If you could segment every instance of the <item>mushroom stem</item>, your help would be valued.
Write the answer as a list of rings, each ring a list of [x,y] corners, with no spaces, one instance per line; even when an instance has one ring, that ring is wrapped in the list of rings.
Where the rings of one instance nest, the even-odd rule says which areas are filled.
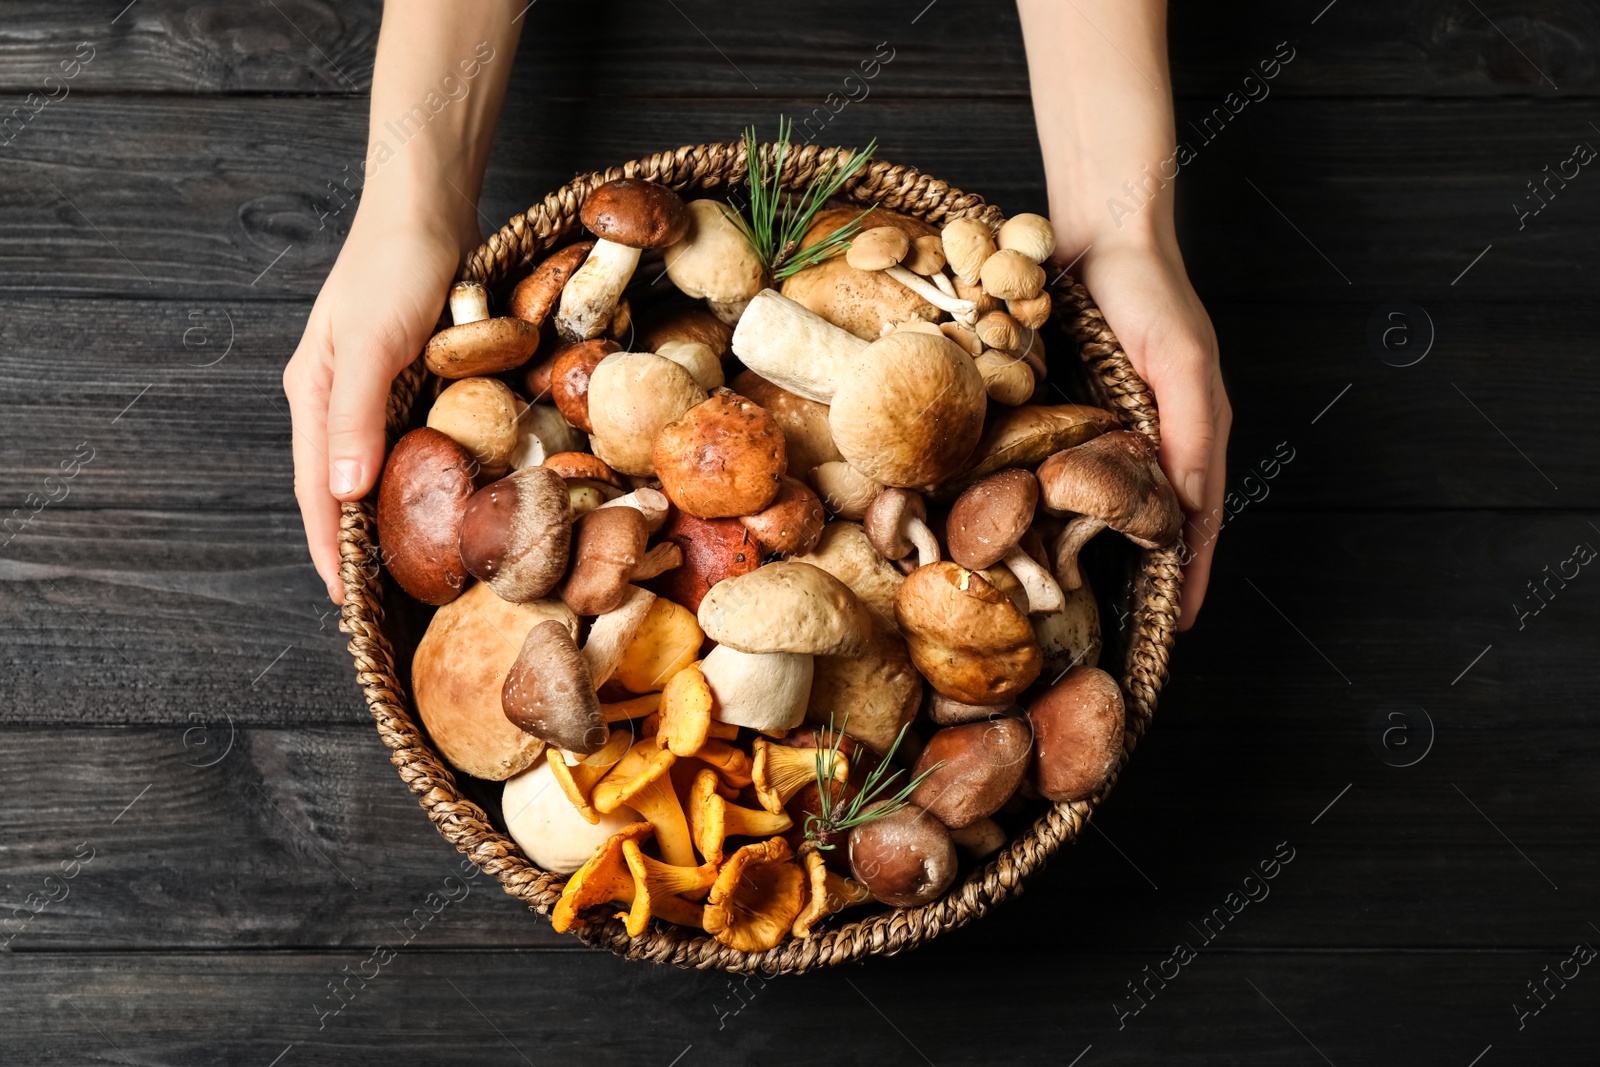
[[[1085,544],[1108,525],[1105,521],[1090,515],[1078,515],[1069,522],[1055,543],[1054,550],[1056,576],[1062,589],[1069,591],[1077,589],[1083,584],[1078,565],[1078,554]]]
[[[1062,611],[1065,606],[1065,599],[1061,588],[1054,577],[1018,544],[1012,547],[1005,555],[1002,561],[1017,579],[1027,596],[1030,614],[1052,614]]]
[[[487,289],[480,284],[472,282],[463,282],[452,286],[448,299],[453,325],[462,325],[490,318]]]
[[[917,555],[917,566],[926,566],[941,560],[941,551],[939,543],[931,528],[921,519],[912,519],[906,525],[905,534],[915,547]]]
[[[968,315],[975,316],[977,304],[944,292],[936,285],[902,267],[892,265],[883,272],[925,299],[929,303],[955,316]]]
[[[639,560],[630,577],[634,581],[644,581],[681,566],[683,562],[682,548],[677,544],[669,541],[654,546]]]
[[[570,340],[587,340],[598,337],[605,332],[610,323],[622,293],[632,276],[640,258],[641,249],[598,238],[586,261],[568,280],[562,291],[556,325],[562,336]]]
[[[928,276],[938,289],[953,299],[960,299],[951,280],[940,270]]]
[[[732,352],[752,371],[780,387],[811,400],[831,404],[840,376],[869,343],[824,319],[797,302],[767,288],[753,298],[739,320],[731,339]]]
[[[602,504],[598,507],[630,507],[638,511],[645,517],[647,529],[652,535],[660,530],[667,518],[670,501],[660,490],[646,487],[617,497]]]
[[[588,637],[583,647],[583,654],[589,666],[594,687],[598,689],[611,677],[622,657],[623,653],[638,631],[656,598],[654,594],[635,586],[629,586],[622,603],[610,612],[597,616],[591,625]]]

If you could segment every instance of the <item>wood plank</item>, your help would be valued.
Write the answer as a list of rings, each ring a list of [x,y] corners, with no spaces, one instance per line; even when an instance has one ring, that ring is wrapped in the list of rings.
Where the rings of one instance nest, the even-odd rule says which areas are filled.
[[[409,953],[397,955],[368,982],[353,979],[341,1014],[324,1014],[335,1001],[328,985],[361,968],[365,954],[74,955],[17,958],[0,973],[0,1045],[16,1063],[66,1056],[76,1062],[156,1062],[178,1066],[222,1063],[367,1064],[401,1061],[446,1064],[581,1062],[586,1064],[693,1063],[992,1063],[1000,1048],[1007,1064],[1172,1064],[1201,1067],[1256,1063],[1470,1062],[1492,1045],[1499,1062],[1580,1063],[1592,1052],[1595,985],[1575,979],[1520,1030],[1507,1004],[1590,932],[1561,934],[1559,951],[1505,954],[1202,954],[1186,965],[1120,1032],[1114,1004],[1134,1005],[1124,985],[1162,956],[1041,952],[994,954],[929,949],[855,969],[735,985],[727,976],[622,962],[594,953]]]
[[[679,8],[633,0],[603,6],[540,5],[527,12],[518,63],[518,87],[543,95],[586,81],[612,94],[696,96],[748,92],[815,94],[819,106],[828,91],[955,96],[1025,94],[1026,70],[1014,4],[1000,0],[925,10],[925,0],[868,5],[818,0],[779,35],[761,8],[706,0],[680,0]],[[1461,11],[1405,0],[1380,6],[1349,5],[1329,11],[1315,1],[1282,8],[1250,3],[1173,5],[1169,37],[1178,92],[1217,98],[1234,89],[1287,39],[1296,57],[1272,92],[1285,95],[1486,95],[1595,93],[1597,26],[1573,5],[1555,0]],[[367,91],[380,7],[368,2],[335,5],[310,0],[222,5],[145,0],[115,19],[31,0],[14,5],[13,19],[0,32],[0,92],[32,92],[87,40],[96,56],[71,83],[72,92],[351,93]],[[865,90],[842,81],[872,55],[887,41],[894,57]],[[591,26],[604,23],[604,37],[593,41]]]

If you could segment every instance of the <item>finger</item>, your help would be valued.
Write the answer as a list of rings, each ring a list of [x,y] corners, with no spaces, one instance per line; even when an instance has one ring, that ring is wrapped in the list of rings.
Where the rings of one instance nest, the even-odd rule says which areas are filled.
[[[385,422],[387,402],[396,367],[403,366],[407,359],[385,349],[398,344],[394,341],[358,342],[334,352],[332,389],[327,407],[327,479],[332,495],[341,500],[359,500],[370,491],[381,469],[385,448]]]
[[[329,389],[328,359],[307,336],[285,370],[283,383],[291,411],[295,496],[300,508],[311,559],[334,604],[343,603],[343,586],[339,576],[338,530],[341,505],[329,494],[326,447],[326,414]]]
[[[1203,603],[1209,584],[1209,574],[1220,531],[1226,485],[1226,446],[1227,428],[1223,429],[1221,441],[1213,452],[1211,469],[1207,476],[1204,505],[1185,526],[1185,538],[1193,555],[1184,568],[1184,583],[1180,599],[1181,610],[1177,628],[1181,632],[1192,628]]]

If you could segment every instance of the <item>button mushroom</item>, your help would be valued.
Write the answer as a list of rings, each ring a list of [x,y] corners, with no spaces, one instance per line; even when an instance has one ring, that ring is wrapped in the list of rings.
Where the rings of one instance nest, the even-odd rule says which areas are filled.
[[[395,445],[387,459],[378,490],[376,524],[384,565],[401,588],[418,600],[435,606],[447,604],[459,596],[468,576],[458,548],[460,528],[474,490],[473,473],[477,466],[467,449],[439,430],[423,427],[407,433]]]
[[[486,582],[503,600],[520,602],[546,597],[567,568],[571,529],[569,494],[565,479],[550,469],[536,466],[520,470],[475,492],[466,507],[459,534],[460,556],[469,573]]]
[[[872,899],[870,892],[862,884],[829,871],[819,850],[812,844],[802,847],[799,859],[806,876],[807,895],[805,905],[791,927],[793,937],[808,938],[819,923],[829,916],[847,908],[866,903]]]
[[[753,743],[752,779],[757,798],[766,810],[775,814],[781,814],[789,800],[804,787],[827,780],[843,784],[849,780],[849,759],[833,748],[802,749],[776,744],[758,736]]]
[[[928,903],[943,894],[956,875],[956,856],[949,832],[937,818],[920,807],[908,805],[854,827],[850,832],[848,850],[853,877],[867,888],[874,898],[893,907],[910,907]],[[880,802],[866,809],[865,814],[873,815],[889,802]]]
[[[1179,536],[1183,515],[1175,493],[1158,464],[1155,445],[1144,434],[1119,429],[1050,456],[1037,471],[1045,506],[1058,513],[1074,513],[1055,546],[1056,575],[1063,589],[1075,589],[1081,584],[1077,561],[1080,549],[1091,537],[1109,526],[1141,547],[1153,549],[1169,544]]]
[[[701,519],[747,516],[763,509],[775,498],[787,463],[784,436],[774,418],[757,404],[726,390],[690,408],[658,431],[653,442],[652,465],[665,493],[682,510]]]
[[[914,273],[925,277],[937,274],[946,266],[946,258],[943,250],[941,238],[937,234],[919,237],[912,241],[910,250],[905,258],[899,264]]]
[[[1022,327],[1011,315],[1003,311],[996,310],[987,313],[977,320],[974,330],[979,339],[986,347],[1004,352],[1010,352],[1018,348],[1022,341]]]
[[[596,454],[617,470],[630,475],[648,476],[655,473],[652,451],[658,432],[708,397],[683,366],[654,353],[618,353],[609,355],[597,365],[589,383],[588,412],[592,425],[592,444]]]
[[[561,623],[550,619],[535,626],[528,633],[518,657],[508,673],[502,689],[502,705],[507,718],[519,728],[543,740],[546,744],[580,755],[594,754],[603,747],[610,735],[599,704],[589,666],[568,628]]]
[[[742,952],[762,952],[776,947],[788,933],[804,904],[806,877],[792,861],[792,851],[782,838],[777,837],[742,847],[729,858],[720,871],[708,897],[704,915],[705,930],[722,943]]]
[[[1041,795],[1053,801],[1067,801],[1089,796],[1106,782],[1121,756],[1124,744],[1125,712],[1121,690],[1110,675],[1093,667],[1079,666],[1068,673],[1029,706],[1028,714],[1035,740],[1033,767],[1035,785]]]
[[[1020,718],[1006,717],[989,721],[946,727],[933,734],[916,761],[912,776],[925,775],[910,797],[912,803],[928,810],[951,830],[966,827],[997,812],[1015,793],[1028,768],[1033,741],[1028,724]]]
[[[947,279],[938,273],[938,267],[925,272],[912,270],[900,264],[911,252],[911,245],[905,233],[893,226],[879,226],[859,232],[851,242],[846,258],[851,267],[861,271],[882,272],[914,293],[933,307],[969,321],[975,316],[975,305],[956,296]],[[926,279],[924,274],[937,276],[931,281]],[[912,322],[927,320],[911,318]]]
[[[1011,701],[1036,679],[1043,664],[1038,642],[1026,618],[1003,592],[977,574],[948,561],[917,569],[909,576],[896,597],[896,617],[909,647],[914,664],[936,690],[966,704],[991,705]]]
[[[552,874],[566,875],[578,870],[607,839],[640,820],[638,814],[629,808],[623,807],[590,823],[557,786],[552,764],[561,762],[557,756],[553,761],[547,758],[507,780],[501,798],[501,808],[507,831],[532,862],[541,869]]]
[[[555,306],[566,283],[585,260],[594,247],[594,241],[580,241],[553,252],[526,277],[514,287],[508,301],[508,311],[514,316],[539,326],[543,324]]]
[[[917,556],[915,566],[926,566],[941,559],[940,543],[926,523],[927,511],[921,496],[911,490],[887,487],[869,505],[863,518],[863,527],[871,544],[885,559],[893,561],[904,560],[914,552]]]
[[[1021,543],[1033,521],[1040,490],[1034,475],[1023,469],[1007,469],[989,476],[965,490],[952,506],[945,528],[952,560],[970,570],[982,570],[1002,561],[1026,590],[1029,614],[1048,614],[1061,611],[1064,605],[1062,592],[1052,575],[1024,550]]]
[[[1013,407],[1024,404],[1032,398],[1036,389],[1036,377],[1029,363],[1021,357],[1010,353],[987,349],[975,357],[975,365],[983,381],[987,397],[996,403]]]
[[[610,813],[625,805],[638,811],[653,829],[663,858],[669,863],[684,867],[697,866],[685,816],[668,774],[677,757],[671,752],[657,747],[653,739],[646,738],[637,742],[594,789],[591,803],[602,814]]]
[[[758,512],[742,516],[740,521],[769,552],[784,554],[802,554],[811,550],[820,538],[824,523],[824,512],[821,500],[811,488],[793,477],[782,475],[779,479],[778,493],[767,506]]]
[[[428,368],[441,378],[455,379],[493,374],[517,367],[533,355],[539,343],[540,333],[537,325],[515,317],[490,318],[487,289],[478,282],[461,282],[452,286],[448,301],[453,324],[434,335],[425,345],[423,355]]]
[[[572,568],[561,585],[560,596],[578,615],[601,615],[614,609],[621,603],[631,583],[651,578],[682,563],[682,553],[676,544],[665,542],[647,550],[649,531],[646,519],[640,511],[629,507],[601,507],[581,517],[573,527]]]
[[[729,322],[735,322],[745,303],[764,287],[765,267],[741,229],[734,221],[732,208],[719,201],[703,199],[689,202],[686,207],[688,219],[686,232],[680,240],[665,249],[666,275],[680,291],[693,298],[706,300],[715,314]]]
[[[579,214],[583,224],[599,238],[582,266],[565,282],[555,322],[559,333],[568,340],[586,340],[602,335],[613,316],[619,297],[636,269],[642,249],[668,246],[683,238],[691,220],[682,200],[671,189],[648,180],[623,178],[605,182],[588,195]]]
[[[512,457],[518,442],[518,417],[522,404],[509,387],[497,379],[474,377],[456,381],[442,391],[429,410],[426,425],[444,433],[462,445],[471,453],[483,476],[490,479],[501,477],[510,470]]]
[[[718,789],[718,775],[713,769],[703,769],[697,773],[689,792],[688,817],[695,846],[707,862],[720,864],[724,857],[724,841],[731,837],[767,837],[784,832],[792,826],[792,819],[785,813],[776,813],[736,805],[721,795]]]
[[[1048,320],[1052,310],[1052,300],[1048,291],[1042,291],[1032,296],[1006,299],[1006,310],[1024,327],[1035,330],[1041,328]]]

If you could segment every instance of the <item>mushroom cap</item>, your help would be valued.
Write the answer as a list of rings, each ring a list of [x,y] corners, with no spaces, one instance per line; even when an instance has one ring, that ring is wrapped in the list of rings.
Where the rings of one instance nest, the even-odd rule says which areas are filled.
[[[1024,357],[1010,353],[990,349],[982,352],[974,361],[984,382],[987,395],[991,401],[1001,405],[1014,407],[1022,405],[1032,398],[1036,389],[1036,378],[1033,368]]]
[[[660,430],[707,397],[684,366],[657,354],[645,352],[616,352],[603,359],[595,368],[589,383],[588,412],[592,425],[592,445],[596,454],[621,473],[642,476],[654,475],[652,447]]]
[[[503,712],[503,682],[520,655],[526,635],[537,625],[553,618],[576,636],[578,620],[564,604],[550,599],[514,605],[498,598],[486,583],[478,583],[435,613],[414,654],[411,671],[412,692],[418,713],[435,746],[448,762],[463,773],[488,780],[502,780],[532,764],[544,747],[543,742],[512,724]]]
[[[493,378],[475,377],[457,380],[443,390],[428,411],[426,425],[448,435],[466,448],[477,462],[483,476],[497,478],[508,472],[518,439],[517,424],[521,401],[505,383]]]
[[[671,751],[657,747],[654,739],[648,737],[635,742],[624,756],[596,786],[592,797],[595,808],[604,815],[631,801],[657,782],[670,781],[666,776],[678,758]]]
[[[589,667],[570,630],[561,622],[549,619],[531,628],[502,688],[503,712],[514,725],[553,746],[582,756],[600,751],[610,736],[602,714]]]
[[[497,317],[449,326],[435,334],[426,344],[423,355],[428,368],[441,378],[456,379],[494,374],[513,369],[528,360],[538,348],[541,330],[533,323],[515,317]]]
[[[391,575],[408,594],[430,605],[445,605],[459,596],[468,576],[459,551],[459,531],[474,489],[473,476],[476,464],[468,450],[441,431],[425,427],[410,431],[397,442],[387,458],[378,490],[376,521],[383,562]]]
[[[741,847],[725,862],[708,896],[705,913],[705,930],[719,941],[739,951],[758,952],[772,949],[782,942],[804,906],[806,876],[792,860],[792,852],[781,836]]]
[[[971,458],[969,467],[954,484],[965,485],[997,470],[1008,467],[1032,467],[1059,450],[1071,448],[1102,434],[1118,429],[1121,424],[1115,414],[1100,408],[1074,404],[1045,406],[1026,405],[998,411],[991,420]]]
[[[784,434],[771,414],[752,401],[726,390],[690,408],[658,431],[653,444],[652,465],[662,484],[662,489],[679,509],[701,518],[725,518],[752,514],[765,508],[776,497],[787,462]]]
[[[1042,291],[1032,296],[1005,300],[1007,310],[1024,328],[1037,329],[1043,326],[1048,320],[1052,311],[1052,299],[1048,291]]]
[[[556,472],[543,466],[524,468],[479,490],[469,501],[460,528],[459,540],[461,561],[470,573],[489,584],[503,600],[519,602],[541,598],[549,593],[566,569],[571,531],[571,515],[566,481]]]
[[[677,672],[668,680],[661,694],[656,741],[659,747],[667,748],[680,757],[693,756],[708,740],[714,698],[697,663],[692,663]]]
[[[870,613],[847,586],[832,575],[807,563],[780,560],[715,585],[700,605],[698,616],[702,630],[714,641],[747,653],[785,652],[832,655],[855,655],[861,652],[870,632]]]
[[[566,875],[577,871],[607,839],[640,820],[638,813],[623,806],[608,815],[598,816],[599,822],[590,823],[569,800],[557,784],[548,756],[529,769],[519,773],[507,780],[501,798],[501,809],[508,832],[531,861],[542,870],[554,874]]]
[[[975,332],[983,344],[990,348],[1008,352],[1017,348],[1022,341],[1022,327],[1011,315],[1004,311],[995,310],[986,313],[976,321]]]
[[[585,240],[567,246],[552,253],[513,288],[508,301],[509,314],[537,325],[542,325],[556,305],[565,283],[582,264],[594,246],[594,240]]]
[[[831,323],[869,342],[879,337],[885,324],[916,319],[938,321],[940,310],[896,280],[879,271],[864,271],[851,266],[846,255],[834,255],[799,271],[784,280],[780,292]],[[934,228],[922,222],[884,209],[873,209],[860,221],[865,230],[887,225],[900,230],[910,239],[935,234]],[[800,244],[802,248],[809,247],[855,219],[861,213],[853,207],[821,210]]]
[[[617,489],[620,496],[626,485],[622,478],[604,461],[592,453],[570,451],[548,455],[542,465],[569,481],[580,480],[597,482]]]
[[[598,508],[581,517],[573,526],[572,568],[560,588],[561,599],[580,616],[600,615],[615,609],[625,597],[634,572],[645,552],[649,533],[643,513],[629,507]]]
[[[670,245],[682,239],[690,223],[688,209],[678,194],[665,186],[646,179],[621,178],[605,182],[588,195],[580,212],[582,223],[600,238],[614,243],[642,249]]]
[[[856,880],[865,885],[874,898],[893,907],[909,907],[927,903],[942,895],[954,879],[957,867],[954,847],[948,831],[937,818],[920,807],[911,804],[851,829],[848,848],[852,872]],[[884,806],[884,801],[867,808],[869,813]]]
[[[1063,590],[1064,608],[1054,613],[1030,616],[1043,656],[1042,676],[1054,678],[1072,666],[1083,665],[1092,667],[1098,664],[1102,643],[1098,604],[1090,587],[1085,583],[1074,590]]]
[[[748,398],[768,411],[777,422],[784,435],[788,471],[804,480],[818,464],[843,459],[833,440],[828,422],[829,406],[801,396],[785,389],[749,370],[744,370],[730,382],[733,391]]]
[[[662,345],[672,341],[704,343],[722,360],[730,350],[733,327],[723,322],[702,306],[696,305],[672,305],[640,315],[643,321],[639,323],[636,340],[640,349],[658,352]]]
[[[674,508],[660,532],[660,540],[677,544],[683,552],[683,564],[649,581],[647,585],[668,600],[696,613],[709,590],[725,579],[754,571],[761,563],[761,547],[750,530],[738,519],[701,519]]]
[[[1033,213],[1021,213],[1010,218],[1001,225],[996,238],[999,249],[1015,251],[1037,264],[1041,264],[1052,255],[1055,249],[1055,233],[1053,225],[1047,218]]]
[[[952,699],[933,689],[928,702],[928,716],[934,722],[942,726],[955,726],[994,718],[1011,709],[1014,705],[1009,703],[997,705],[970,705]]]
[[[810,479],[826,509],[842,519],[859,521],[863,519],[868,508],[885,487],[880,483],[857,470],[846,461],[839,459],[819,464],[810,471]]]
[[[623,650],[615,672],[615,680],[630,692],[649,693],[662,688],[670,679],[696,661],[704,636],[693,613],[683,606],[664,597],[657,597],[653,601],[632,638]]]
[[[967,569],[980,570],[995,565],[1020,541],[1031,525],[1039,495],[1038,482],[1028,470],[1012,468],[995,473],[974,484],[962,493],[952,506],[946,524],[946,536],[951,559]]]
[[[993,720],[946,727],[933,733],[912,769],[912,777],[928,773],[910,798],[913,803],[924,807],[951,829],[966,827],[997,812],[1014,794],[1028,769],[1033,737],[1028,723],[1020,717],[1004,717]]]
[[[1045,274],[1040,265],[1021,253],[1014,250],[1001,249],[985,260],[981,269],[980,280],[986,292],[995,297],[1006,300],[1031,298],[1040,295],[1045,283]]]
[[[896,617],[917,668],[936,690],[961,702],[976,705],[1005,704],[1023,691],[1037,678],[1043,664],[1039,645],[1027,618],[1006,595],[981,576],[946,560],[916,569],[907,579],[896,597]]]
[[[943,251],[950,269],[968,286],[978,284],[982,265],[998,250],[994,236],[988,225],[976,218],[966,217],[947,223],[940,234]]]
[[[946,480],[962,468],[983,433],[986,398],[982,379],[970,357],[946,337],[908,331],[897,331],[866,346],[840,379],[828,419],[837,447],[852,466],[881,484],[905,487],[923,486]]]
[[[893,624],[895,608],[895,599],[906,577],[873,548],[863,527],[855,522],[833,521],[825,527],[816,547],[810,552],[796,557],[795,562],[803,562],[822,569],[841,581],[868,607],[880,622]]]
[[[650,822],[641,821],[627,826],[606,840],[566,882],[559,900],[551,915],[553,929],[560,934],[573,927],[582,928],[588,924],[581,914],[589,908],[615,902],[631,903],[634,893],[634,881],[623,852],[624,843],[642,841],[654,833]]]
[[[665,250],[666,273],[676,287],[690,297],[725,303],[748,299],[764,288],[765,267],[740,228],[733,222],[733,210],[726,204],[717,200],[699,199],[687,203],[688,224],[684,236]]]
[[[816,545],[824,525],[824,511],[819,497],[811,488],[793,477],[781,475],[778,493],[768,505],[759,512],[743,516],[740,520],[762,546],[772,552],[790,555],[808,552]]]
[[[657,353],[683,366],[700,387],[708,391],[723,387],[725,383],[724,371],[721,361],[711,347],[701,342],[689,341],[668,341],[657,348]]]
[[[939,272],[946,266],[946,260],[941,238],[935,234],[915,238],[911,243],[910,251],[905,258],[901,260],[900,265],[920,276],[930,276]]]
[[[803,722],[813,678],[814,656],[784,652],[753,654],[739,651],[730,645],[716,645],[705,657],[700,668],[715,699],[714,714],[718,721],[761,731],[779,731],[791,729]]]
[[[806,902],[791,931],[795,937],[806,938],[810,936],[815,926],[829,915],[848,907],[866,903],[872,898],[870,892],[861,884],[828,871],[822,852],[813,845],[802,849],[799,859],[807,880],[807,893]]]
[[[904,533],[911,520],[925,521],[927,517],[926,506],[920,494],[910,490],[898,488],[885,488],[869,505],[863,518],[863,528],[871,545],[887,560],[900,560],[915,551],[915,545]]]
[[[1103,785],[1121,757],[1124,743],[1125,715],[1123,696],[1114,678],[1102,670],[1082,665],[1071,670],[1029,706],[1028,715],[1035,739],[1034,779],[1040,794],[1053,801],[1066,801],[1088,796]]]
[[[944,322],[937,325],[941,333],[953,341],[965,352],[976,359],[985,350],[982,340],[974,330],[955,322]]]
[[[586,433],[593,432],[588,399],[592,376],[596,368],[607,356],[620,350],[620,345],[607,338],[596,339],[567,343],[553,361],[550,373],[550,390],[552,400],[565,419],[572,425]]]
[[[552,404],[534,403],[525,405],[518,416],[516,426],[517,442],[511,456],[511,467],[515,469],[542,464],[547,456],[577,449],[584,444],[584,435],[570,424]]]
[[[850,242],[846,254],[846,261],[853,268],[866,271],[880,271],[899,264],[910,252],[910,240],[905,232],[893,225],[882,225],[860,230]]]
[[[859,655],[815,656],[811,691],[806,716],[809,721],[825,724],[832,720],[841,731],[881,753],[891,749],[901,728],[913,719],[922,700],[923,680],[912,664],[907,644],[894,628],[891,616],[873,616],[870,638]]]
[[[1053,455],[1038,468],[1038,478],[1045,504],[1053,511],[1095,516],[1142,547],[1155,548],[1171,543],[1181,531],[1183,514],[1175,493],[1158,464],[1156,446],[1142,433],[1118,429]]]

